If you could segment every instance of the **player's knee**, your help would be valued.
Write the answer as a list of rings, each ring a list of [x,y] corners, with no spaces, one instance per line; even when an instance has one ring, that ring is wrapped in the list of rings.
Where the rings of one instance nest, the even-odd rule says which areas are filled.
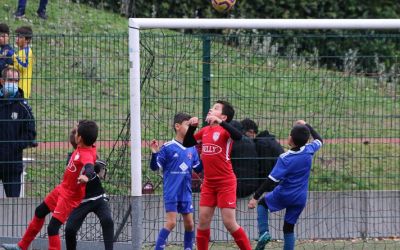
[[[170,231],[175,228],[176,224],[176,221],[170,220],[166,222],[166,228]]]
[[[292,224],[291,224],[285,221],[283,226],[283,230],[284,234],[294,233],[294,226],[296,225]]]
[[[59,230],[61,227],[62,223],[57,219],[53,217],[50,220],[50,221],[47,228],[48,234],[50,236],[58,235],[59,231]]]
[[[186,231],[193,231],[194,229],[194,224],[193,220],[188,220],[184,221],[185,232]]]
[[[44,218],[48,213],[49,215],[50,211],[46,204],[43,202],[38,206],[36,207],[35,212],[35,216],[39,218]]]
[[[260,205],[266,208],[267,210],[268,208],[268,204],[267,206],[266,202],[264,198],[262,198],[258,201],[258,205]]]

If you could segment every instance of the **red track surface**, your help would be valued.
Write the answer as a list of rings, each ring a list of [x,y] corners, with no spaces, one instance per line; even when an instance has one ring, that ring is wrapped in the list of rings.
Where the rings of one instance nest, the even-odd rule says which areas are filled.
[[[333,144],[352,143],[375,144],[400,144],[400,138],[338,138],[334,139],[324,139],[324,144]],[[44,149],[59,148],[66,149],[70,148],[69,142],[39,142],[38,149]],[[119,147],[124,145],[124,142],[117,141],[117,143],[113,141],[97,141],[96,145],[101,148],[103,147],[110,148],[114,146]],[[150,141],[142,140],[142,147],[148,147]],[[287,139],[282,139],[278,141],[283,145],[287,145]],[[161,146],[165,141],[159,141]],[[129,142],[125,142],[129,144],[130,146]]]

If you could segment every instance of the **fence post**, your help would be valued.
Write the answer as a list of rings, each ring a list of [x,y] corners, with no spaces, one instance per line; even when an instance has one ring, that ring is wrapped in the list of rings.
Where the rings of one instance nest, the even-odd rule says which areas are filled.
[[[210,108],[210,94],[211,72],[211,39],[209,35],[204,35],[203,38],[203,77],[202,75],[203,83],[203,107],[202,105],[203,113],[203,118],[205,118]],[[204,119],[203,121],[203,125],[207,125]]]

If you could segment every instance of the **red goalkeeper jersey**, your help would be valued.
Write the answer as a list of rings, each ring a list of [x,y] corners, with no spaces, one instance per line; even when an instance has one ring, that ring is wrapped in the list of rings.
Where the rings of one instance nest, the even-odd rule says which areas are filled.
[[[196,139],[197,143],[201,144],[201,159],[203,164],[204,170],[204,177],[206,181],[226,181],[231,180],[236,178],[232,168],[230,157],[233,141],[230,137],[229,132],[222,127],[218,125],[219,126],[207,126],[202,128],[199,132],[194,135],[195,140]]]
[[[86,183],[80,184],[78,183],[78,179],[79,175],[83,174],[83,166],[89,163],[94,164],[96,160],[96,148],[97,147],[93,146],[89,148],[84,148],[78,147],[72,154],[68,164],[64,173],[63,179],[60,185],[60,192],[64,197],[73,199],[74,200],[80,200],[84,198],[85,194],[85,189]]]

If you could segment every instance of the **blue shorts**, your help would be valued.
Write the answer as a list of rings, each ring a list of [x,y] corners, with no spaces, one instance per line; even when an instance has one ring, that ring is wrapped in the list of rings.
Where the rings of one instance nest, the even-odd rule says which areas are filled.
[[[166,212],[177,212],[183,214],[193,213],[193,206],[191,201],[187,201],[185,202],[168,202],[164,204]]]
[[[304,209],[306,204],[307,203],[295,204],[285,203],[282,199],[278,199],[277,195],[274,195],[274,192],[270,192],[264,196],[264,198],[269,210],[272,212],[280,211],[281,210],[286,209],[284,220],[288,223],[292,224],[296,224],[297,221],[300,215]]]

